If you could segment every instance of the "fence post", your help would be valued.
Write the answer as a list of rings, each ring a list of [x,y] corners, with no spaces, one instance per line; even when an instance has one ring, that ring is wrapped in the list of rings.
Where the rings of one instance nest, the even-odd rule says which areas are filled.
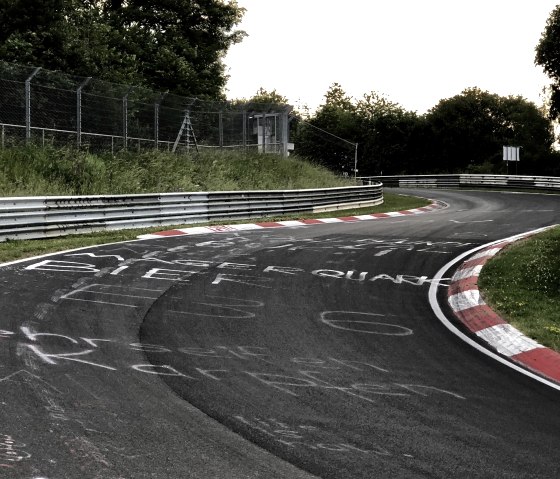
[[[218,144],[220,147],[220,151],[224,146],[224,114],[221,110],[218,114]]]
[[[224,138],[223,131],[223,113],[221,110],[219,113],[219,145],[220,149],[223,149]]]
[[[25,105],[26,127],[26,143],[29,143],[31,136],[31,80],[38,74],[42,67],[37,67],[31,75],[26,79],[25,84]]]
[[[282,148],[281,152],[283,157],[288,157],[289,153],[288,151],[289,133],[289,114],[292,110],[291,106],[287,106],[282,114]]]
[[[243,118],[242,137],[242,143],[244,152],[246,152],[247,148],[247,112],[244,110],[242,114]]]
[[[76,123],[77,131],[77,147],[81,149],[81,142],[82,120],[82,91],[88,84],[92,79],[92,77],[87,77],[78,88],[76,93],[77,97],[77,109],[76,113],[77,117]]]
[[[2,125],[1,132],[1,148],[4,149],[5,141],[5,125]]]
[[[130,87],[128,91],[123,98],[122,103],[123,101],[123,144],[124,150],[127,150],[128,134],[128,97],[133,88],[134,87]]]
[[[154,137],[155,149],[158,150],[159,140],[159,120],[160,106],[164,98],[168,93],[167,91],[161,94],[160,94],[159,98],[155,101],[154,106]]]

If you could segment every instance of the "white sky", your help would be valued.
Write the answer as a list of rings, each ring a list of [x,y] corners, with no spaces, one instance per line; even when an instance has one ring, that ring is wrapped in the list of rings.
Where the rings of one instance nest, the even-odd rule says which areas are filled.
[[[422,114],[437,104],[440,99],[452,97],[466,88],[475,86],[503,96],[520,95],[540,105],[542,88],[549,83],[541,68],[534,65],[535,49],[549,17],[559,0],[238,0],[238,5],[247,9],[240,28],[250,36],[231,48],[224,60],[228,76],[227,95],[229,99],[250,98],[261,87],[285,96],[297,108],[306,105],[313,110],[323,103],[325,94],[334,82],[339,83],[350,97],[357,99],[372,91],[380,93],[407,109]]]

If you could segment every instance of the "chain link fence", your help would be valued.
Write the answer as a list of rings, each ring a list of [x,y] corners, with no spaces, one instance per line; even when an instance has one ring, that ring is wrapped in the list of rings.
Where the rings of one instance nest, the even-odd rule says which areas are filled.
[[[178,152],[192,150],[233,148],[288,155],[289,143],[289,120],[290,106],[252,102],[229,102],[209,101],[153,91],[140,87],[114,84],[89,77],[80,77],[28,66],[0,62],[0,123],[1,147],[24,143],[70,145],[97,151],[108,151],[157,149]]]

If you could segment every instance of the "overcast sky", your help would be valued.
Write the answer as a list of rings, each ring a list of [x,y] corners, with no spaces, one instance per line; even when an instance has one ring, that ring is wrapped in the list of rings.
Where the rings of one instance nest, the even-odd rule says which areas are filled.
[[[232,47],[225,58],[226,71],[230,78],[227,85],[227,95],[229,99],[250,98],[261,86],[269,91],[275,90],[300,109],[304,104],[313,110],[323,103],[325,94],[334,82],[341,84],[346,93],[356,99],[372,91],[380,93],[409,110],[424,113],[442,99],[454,96],[466,88],[475,86],[503,96],[520,95],[538,104],[542,104],[541,91],[548,81],[541,68],[534,65],[535,49],[551,12],[560,1],[552,0],[238,0],[238,5],[247,9],[240,28],[249,34],[241,43]]]

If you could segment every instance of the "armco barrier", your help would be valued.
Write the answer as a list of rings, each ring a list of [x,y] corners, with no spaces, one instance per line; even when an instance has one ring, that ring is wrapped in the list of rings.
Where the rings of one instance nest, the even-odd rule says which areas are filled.
[[[417,175],[385,176],[363,177],[359,178],[364,184],[368,184],[381,182],[386,187],[435,188],[463,188],[461,187],[474,188],[479,187],[486,188],[490,187],[518,189],[533,189],[543,190],[560,191],[560,177],[529,176],[513,175],[493,175],[471,174],[457,174],[453,175]]]
[[[96,231],[209,222],[215,220],[231,220],[283,215],[287,213],[329,211],[346,208],[373,206],[383,202],[382,184],[375,183],[371,185],[320,189],[260,191],[180,193],[102,196],[0,198],[0,242],[12,239],[33,239]]]

